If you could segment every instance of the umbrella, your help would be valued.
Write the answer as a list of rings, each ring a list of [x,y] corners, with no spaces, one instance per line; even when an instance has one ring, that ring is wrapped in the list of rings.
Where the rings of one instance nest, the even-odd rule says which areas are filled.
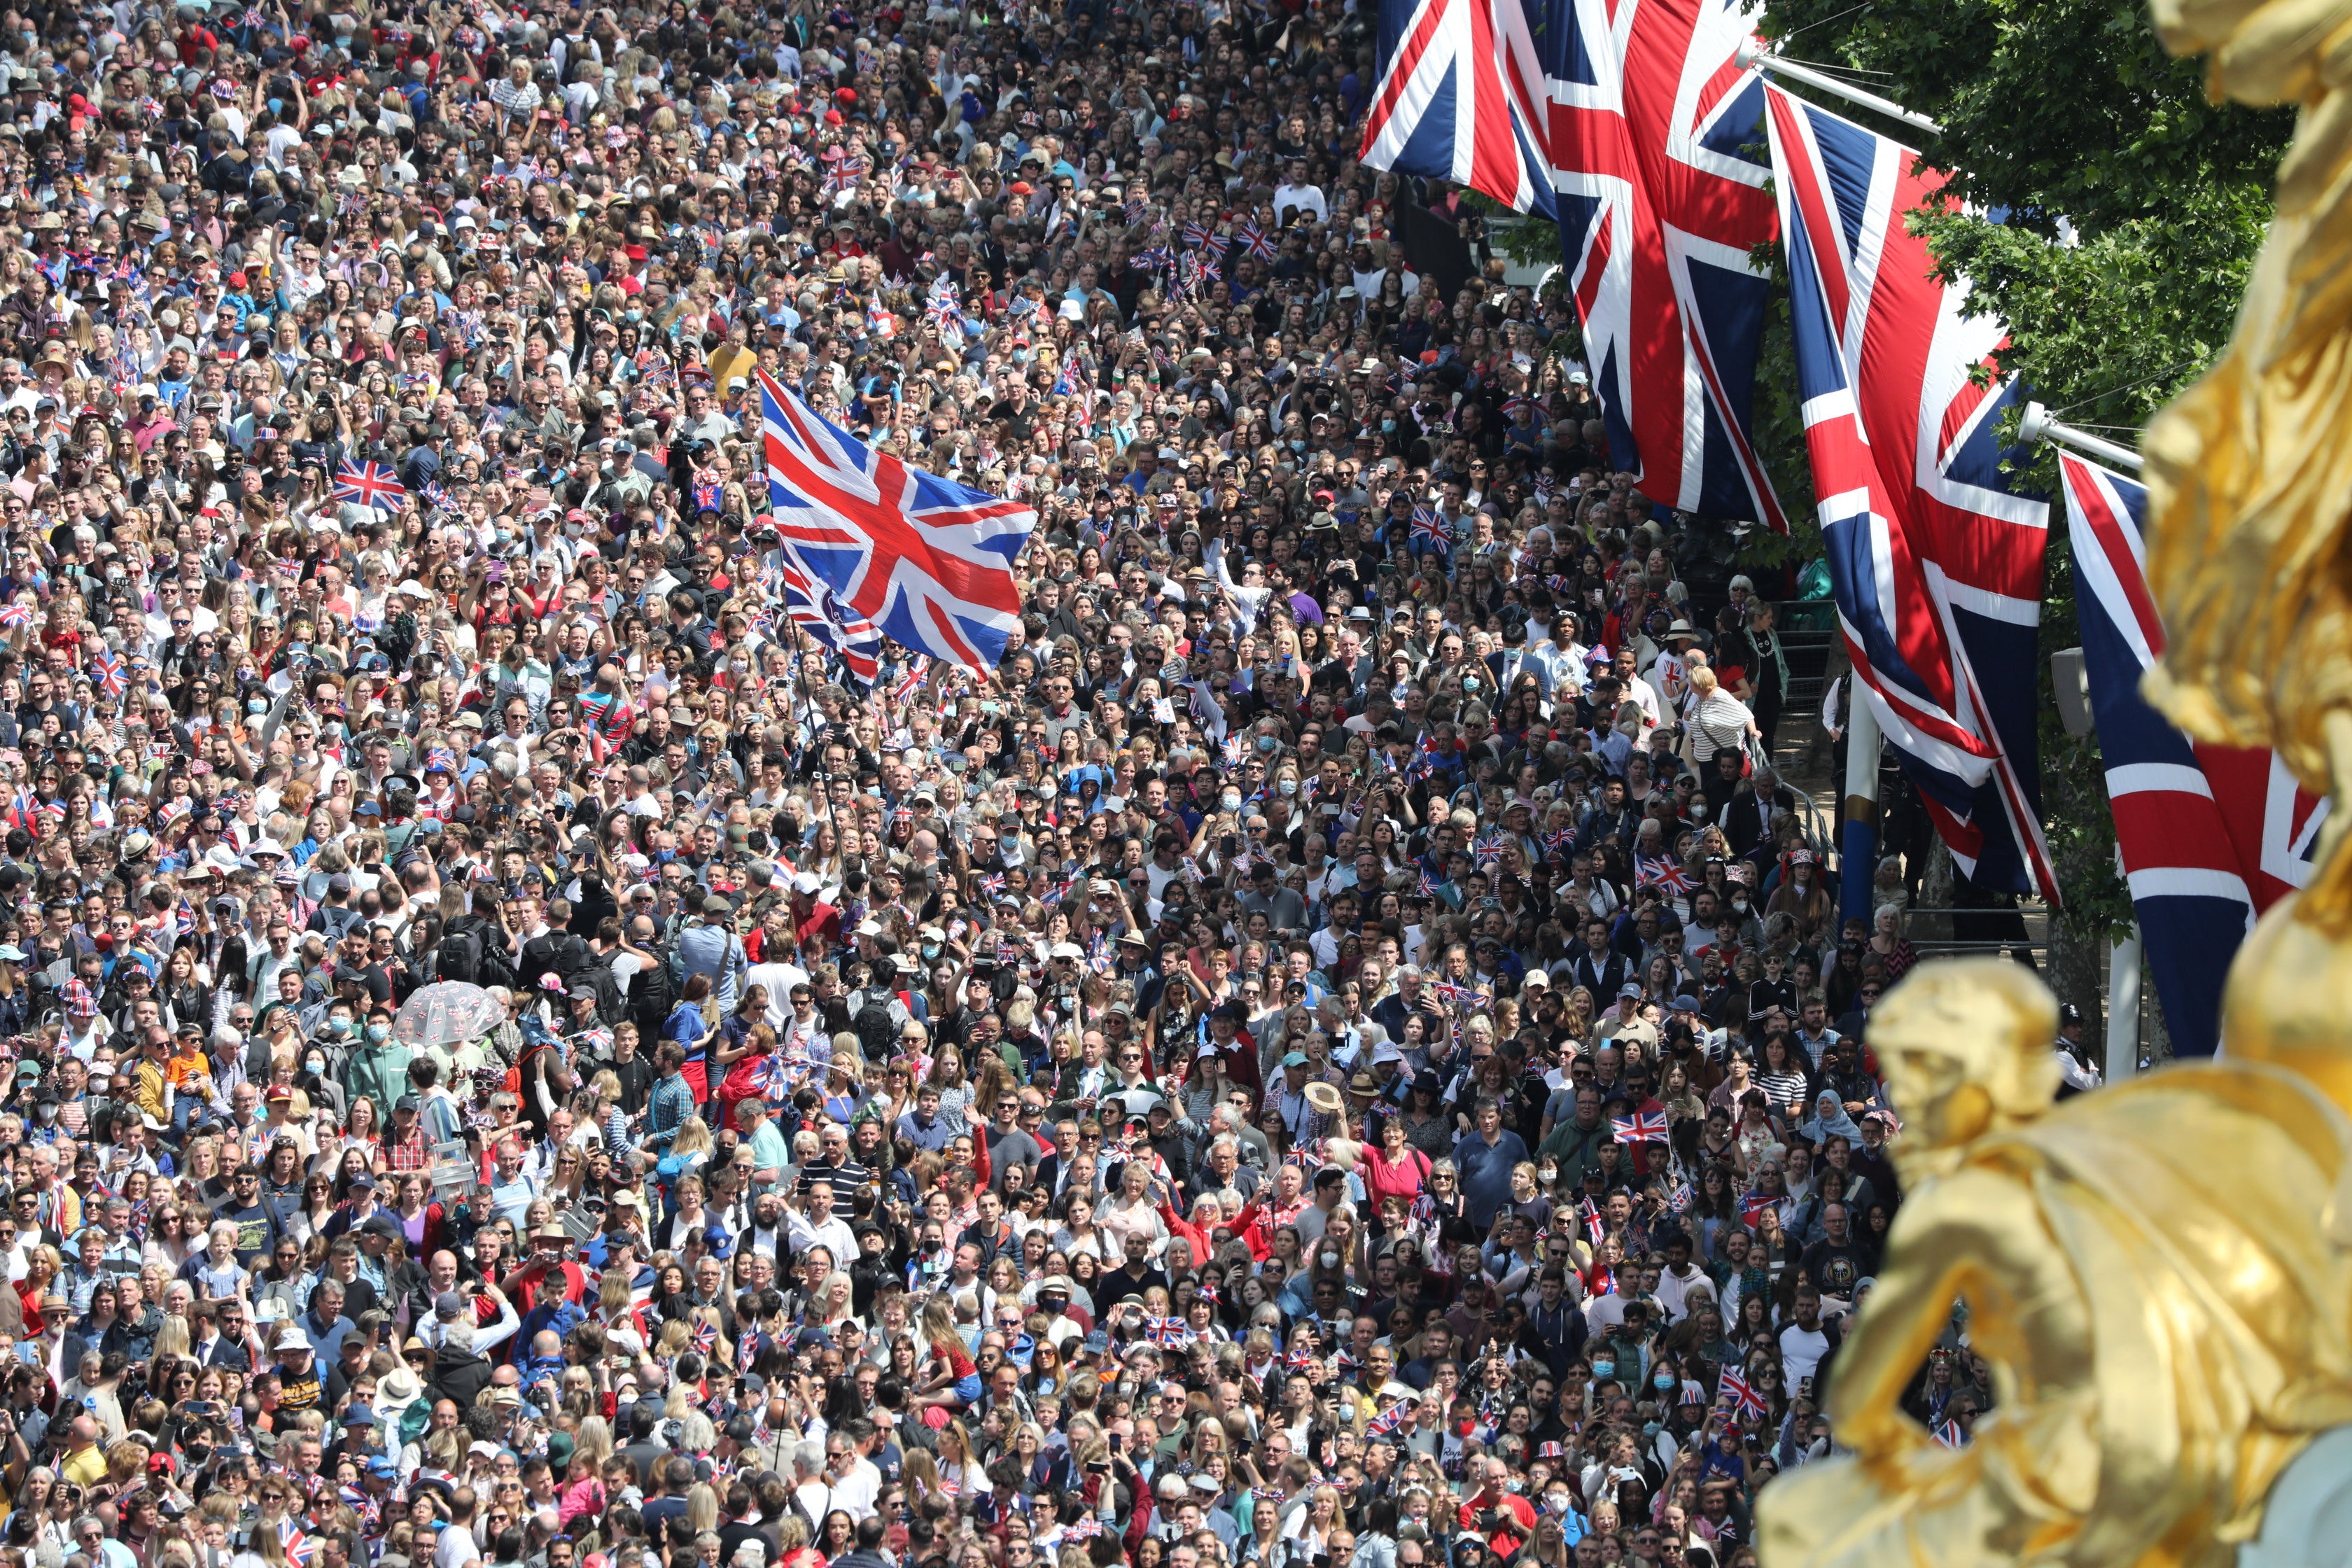
[[[507,1019],[506,1009],[480,986],[467,983],[441,982],[421,988],[400,1008],[392,1026],[393,1038],[416,1047],[459,1043],[487,1033]]]

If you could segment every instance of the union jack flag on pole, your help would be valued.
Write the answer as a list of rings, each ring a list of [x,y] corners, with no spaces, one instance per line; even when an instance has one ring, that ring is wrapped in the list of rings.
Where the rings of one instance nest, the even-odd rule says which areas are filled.
[[[793,393],[760,372],[763,449],[775,524],[792,554],[833,591],[843,612],[911,649],[982,674],[995,668],[1019,619],[1020,600],[1011,570],[1037,522],[1034,510],[914,468],[895,457],[875,451],[819,416]]]
[[[1705,517],[1755,521],[1786,533],[1787,521],[1751,441],[1752,389],[1767,305],[1768,280],[1749,254],[1775,237],[1776,216],[1758,145],[1763,102],[1761,77],[1737,58],[1753,26],[1748,0],[1545,0],[1543,38],[1548,146],[1567,267],[1614,462],[1652,499]]]
[[[2042,829],[2036,735],[2036,645],[2048,525],[2046,502],[2011,490],[2002,472],[1998,418],[2019,388],[1997,369],[2007,330],[1990,316],[1969,316],[1966,287],[1939,284],[1926,240],[1909,231],[1908,214],[1948,203],[1940,172],[1919,169],[1917,153],[1768,85],[1768,121],[1791,294],[1794,347],[1819,513],[1843,635],[1857,681],[1958,866],[1976,888],[2061,898]]]
[[[1454,539],[1452,529],[1432,506],[1420,503],[1412,511],[1410,527],[1410,544],[1417,552],[1433,552],[1450,555]]]
[[[353,504],[379,510],[396,510],[405,493],[394,469],[386,464],[345,461],[339,471],[331,498],[339,504]]]
[[[2211,1056],[2217,1048],[2222,989],[2235,951],[2259,914],[2309,879],[2314,848],[2329,804],[2301,788],[2273,752],[2196,743],[2164,719],[2140,697],[2140,679],[2167,646],[2165,631],[2144,578],[2145,489],[2140,484],[2075,456],[2061,453],[2061,474],[2068,517],[2084,667],[2124,867],[2176,1055]]]
[[[1543,148],[1543,70],[1522,0],[1380,0],[1376,85],[1367,110],[1360,159],[1375,169],[1437,178],[1469,186],[1520,212],[1554,213],[1552,184]]]
[[[127,660],[102,646],[90,652],[86,664],[86,670],[95,688],[104,696],[120,699],[127,692],[129,682]]]

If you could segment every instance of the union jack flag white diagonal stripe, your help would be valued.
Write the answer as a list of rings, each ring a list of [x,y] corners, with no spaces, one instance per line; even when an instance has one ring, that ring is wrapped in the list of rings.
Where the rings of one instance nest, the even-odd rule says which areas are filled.
[[[1521,212],[1553,213],[1553,196],[1542,144],[1542,69],[1523,0],[1380,0],[1376,86],[1367,110],[1360,159],[1373,168],[1447,180],[1467,185]]]
[[[1967,315],[1967,288],[1938,284],[1927,242],[1908,230],[1906,215],[1946,201],[1940,172],[1919,170],[1917,153],[1768,86],[1768,120],[1791,294],[1794,349],[1817,502],[1843,639],[1860,686],[1959,867],[1977,889],[2060,896],[2042,831],[2036,737],[2036,645],[2048,528],[2046,502],[2011,491],[2001,469],[1997,418],[2018,390],[2013,378],[1977,379],[2007,342],[1998,321]]]
[[[1001,659],[1021,608],[1011,569],[1036,524],[1034,510],[910,468],[895,457],[874,451],[820,416],[795,395],[761,372],[763,446],[774,521],[787,546],[814,579],[831,586],[842,609],[910,649],[985,674]]]
[[[2166,647],[2166,635],[2144,577],[2145,489],[2140,484],[2072,455],[2061,454],[2061,474],[2067,509],[2084,666],[2125,869],[2176,1054],[2210,1056],[2216,1050],[2222,988],[2235,951],[2257,915],[2307,880],[2327,802],[2302,789],[2271,751],[2197,744],[2168,722],[2140,697],[2140,679]]]
[[[1750,250],[1773,239],[1777,223],[1760,152],[1762,79],[1736,58],[1751,27],[1746,0],[1545,0],[1546,139],[1568,269],[1614,461],[1653,499],[1706,517],[1757,521],[1784,533],[1788,523],[1751,440],[1751,394],[1766,311],[1768,279],[1750,261]]]

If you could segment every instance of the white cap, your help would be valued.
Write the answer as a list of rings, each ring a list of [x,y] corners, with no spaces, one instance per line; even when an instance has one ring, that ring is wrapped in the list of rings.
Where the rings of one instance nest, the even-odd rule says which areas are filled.
[[[794,877],[793,885],[795,890],[805,895],[815,895],[823,885],[818,876],[811,872],[801,872]]]

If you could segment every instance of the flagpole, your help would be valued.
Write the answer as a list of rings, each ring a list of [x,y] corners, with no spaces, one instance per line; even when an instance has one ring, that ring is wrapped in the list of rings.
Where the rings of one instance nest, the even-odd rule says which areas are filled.
[[[1808,86],[1934,136],[1942,134],[1941,123],[1840,79],[1825,72],[1774,55],[1764,42],[1751,37],[1741,45],[1736,58],[1741,68],[1752,66]]]
[[[2127,934],[2114,941],[2110,955],[2105,1081],[2112,1084],[2135,1075],[2138,1069],[2142,944],[2140,925],[2135,919]],[[2125,871],[2119,845],[2115,855],[2118,875]]]
[[[1841,843],[1842,869],[1841,921],[1860,919],[1867,930],[1874,921],[1873,897],[1878,843],[1880,727],[1857,676],[1849,674],[1845,717],[1847,747]]]
[[[2142,470],[2143,459],[2137,452],[2051,418],[2045,406],[2037,401],[2026,404],[2020,426],[2020,437],[2030,445],[2047,439],[2137,473]]]

